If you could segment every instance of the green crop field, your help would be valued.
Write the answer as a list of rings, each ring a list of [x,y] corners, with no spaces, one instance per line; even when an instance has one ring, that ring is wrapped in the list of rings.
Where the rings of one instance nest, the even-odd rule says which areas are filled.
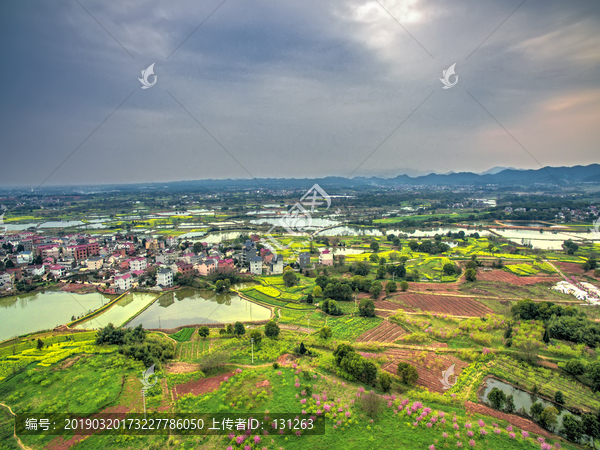
[[[184,328],[169,336],[177,341],[182,342],[189,341],[195,330],[195,328]]]

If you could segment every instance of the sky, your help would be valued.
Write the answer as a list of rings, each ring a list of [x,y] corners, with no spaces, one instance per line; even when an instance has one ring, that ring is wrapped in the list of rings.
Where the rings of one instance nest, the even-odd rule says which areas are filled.
[[[42,186],[236,178],[299,178],[414,175],[465,171],[482,172],[496,166],[535,169],[545,166],[570,166],[600,162],[600,2],[585,0],[468,0],[459,2],[446,0],[312,1],[214,0],[192,1],[124,0],[108,2],[92,0],[59,0],[54,2],[6,0],[0,5],[0,162],[0,185]],[[146,90],[138,79],[152,63],[155,67]],[[448,88],[444,90],[443,71],[454,65],[455,75],[446,77]]]

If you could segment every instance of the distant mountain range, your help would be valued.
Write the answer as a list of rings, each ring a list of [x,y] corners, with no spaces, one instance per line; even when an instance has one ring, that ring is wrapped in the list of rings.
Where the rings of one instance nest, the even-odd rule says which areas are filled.
[[[287,190],[308,189],[316,182],[324,188],[359,188],[369,186],[394,187],[410,185],[415,186],[468,186],[483,187],[487,185],[493,185],[501,187],[530,187],[536,185],[570,186],[585,183],[600,184],[600,163],[585,166],[561,167],[545,167],[533,170],[496,167],[480,174],[469,172],[439,174],[433,173],[417,176],[399,175],[393,178],[371,177],[361,177],[349,178],[332,176],[317,179],[279,178],[244,179],[219,179],[145,183],[120,185],[43,187],[42,191],[50,194],[67,193],[105,193],[111,191],[143,191],[148,192],[165,190],[174,191],[213,191],[217,189],[255,189],[260,187],[276,190]],[[25,187],[15,189],[7,189],[8,192],[29,191]]]

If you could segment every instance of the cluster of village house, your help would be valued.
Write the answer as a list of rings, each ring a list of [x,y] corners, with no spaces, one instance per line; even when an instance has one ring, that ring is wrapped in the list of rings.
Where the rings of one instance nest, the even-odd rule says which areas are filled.
[[[42,236],[31,231],[5,236],[0,242],[4,248],[0,249],[0,259],[6,268],[0,274],[0,290],[14,290],[14,284],[20,281],[28,283],[37,276],[47,279],[64,280],[72,279],[78,275],[94,274],[102,280],[98,283],[107,292],[123,292],[139,285],[148,273],[155,273],[156,289],[173,287],[175,275],[190,276],[207,276],[218,273],[282,274],[285,265],[282,257],[265,248],[256,248],[260,237],[254,234],[237,250],[232,248],[225,250],[223,245],[203,243],[201,252],[193,253],[191,246],[181,251],[178,238],[168,236],[165,240],[151,239],[140,240],[131,236],[120,235],[95,237],[87,234],[79,234],[60,237]],[[302,252],[297,255],[298,268],[303,269],[311,265],[309,252]],[[328,250],[323,250],[319,256],[319,265],[333,265],[333,254]],[[10,246],[21,251],[12,253],[5,248]]]

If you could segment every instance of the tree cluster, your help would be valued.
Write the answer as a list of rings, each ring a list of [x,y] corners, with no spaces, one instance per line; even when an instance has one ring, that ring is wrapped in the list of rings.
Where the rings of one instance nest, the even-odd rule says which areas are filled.
[[[342,374],[351,379],[357,379],[368,384],[373,384],[377,378],[377,368],[375,364],[357,353],[352,346],[345,344],[339,344],[332,355],[335,357],[336,365],[342,370]]]

